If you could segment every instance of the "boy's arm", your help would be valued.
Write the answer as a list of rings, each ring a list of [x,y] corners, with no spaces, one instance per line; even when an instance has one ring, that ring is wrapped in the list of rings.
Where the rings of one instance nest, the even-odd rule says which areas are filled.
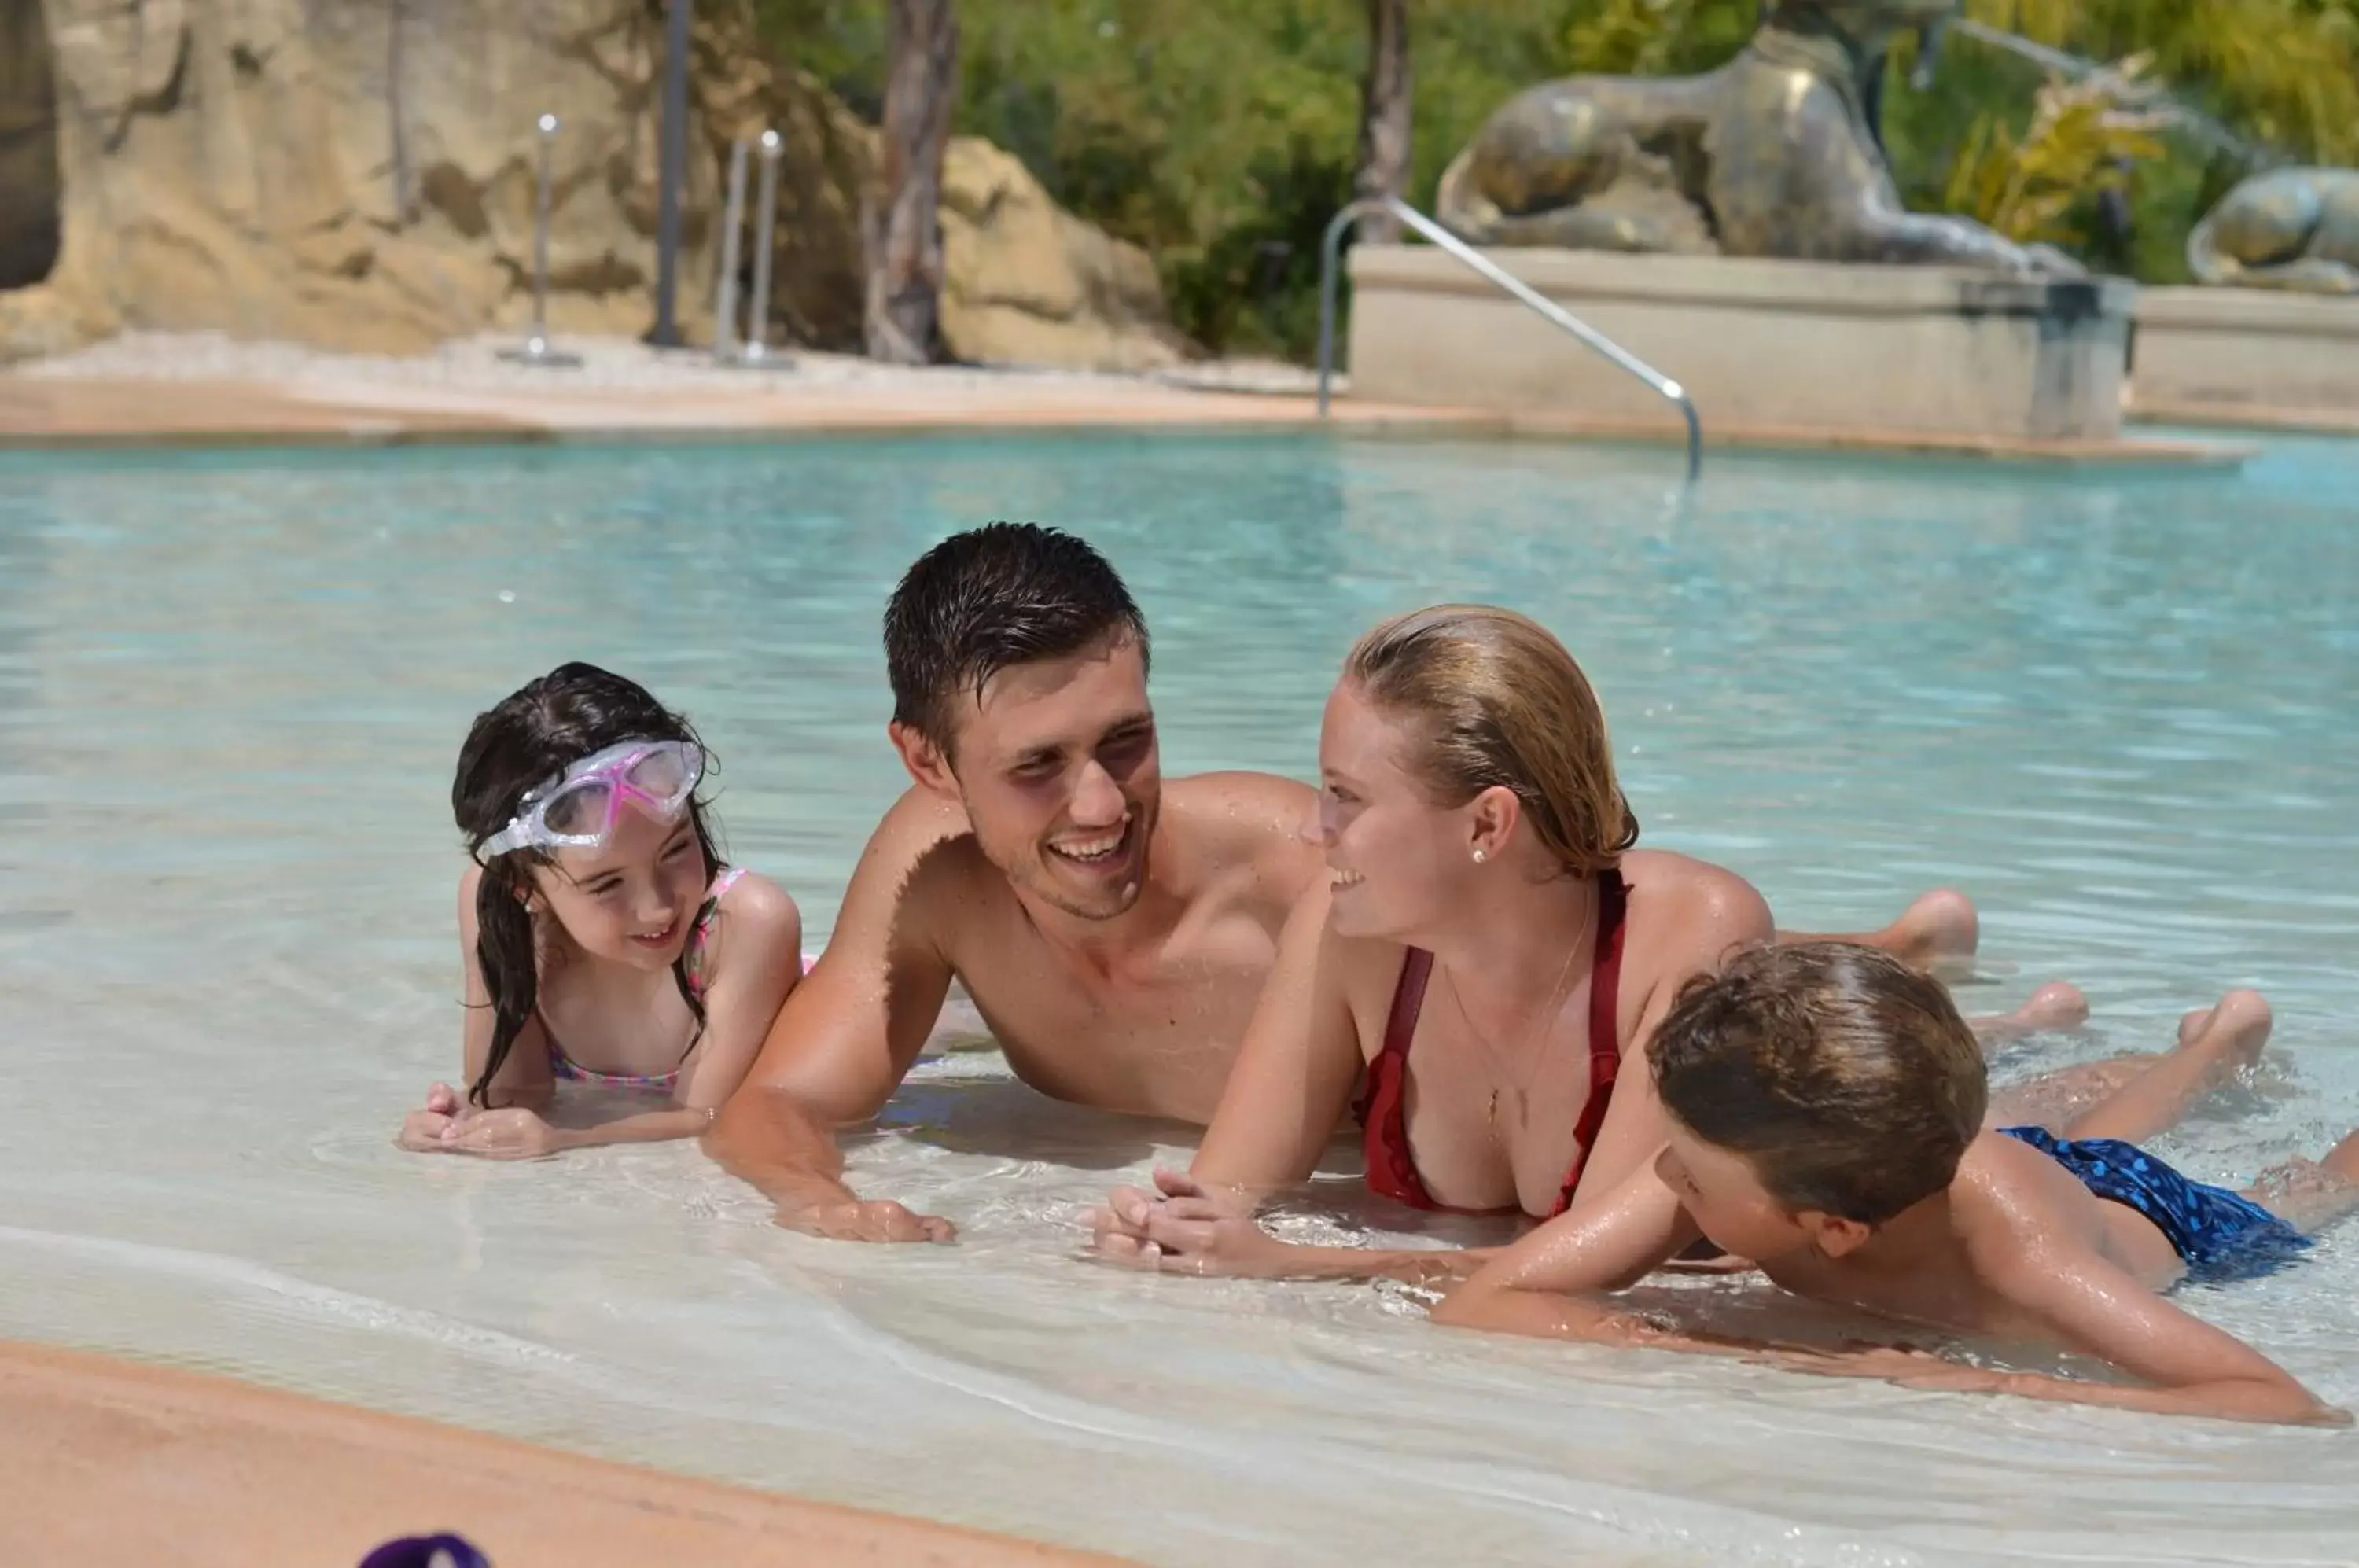
[[[1540,1226],[1493,1258],[1435,1308],[1431,1319],[1440,1324],[1527,1335],[1714,1354],[1751,1354],[1767,1348],[1672,1331],[1629,1313],[1615,1312],[1595,1295],[1626,1289],[1699,1238],[1700,1233],[1676,1196],[1647,1164],[1634,1171],[1616,1187]]]
[[[2093,1250],[2052,1239],[1973,1260],[1985,1283],[2066,1345],[2120,1367],[2151,1386],[2143,1388],[2094,1384],[2039,1374],[1958,1367],[1902,1380],[1916,1385],[2015,1394],[2029,1398],[2220,1419],[2309,1424],[2349,1424],[2348,1413],[2325,1405],[2269,1358],[2223,1331],[2190,1315]]]

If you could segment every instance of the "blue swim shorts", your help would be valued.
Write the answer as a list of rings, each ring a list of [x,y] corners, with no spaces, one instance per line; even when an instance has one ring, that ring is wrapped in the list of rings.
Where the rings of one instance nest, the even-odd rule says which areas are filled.
[[[2038,1127],[2012,1127],[1998,1130],[2053,1158],[2095,1196],[2131,1206],[2159,1228],[2188,1266],[2190,1278],[2212,1281],[2253,1278],[2271,1271],[2310,1247],[2309,1239],[2280,1217],[2241,1194],[2189,1179],[2169,1164],[2129,1143],[2114,1139],[2061,1140]]]

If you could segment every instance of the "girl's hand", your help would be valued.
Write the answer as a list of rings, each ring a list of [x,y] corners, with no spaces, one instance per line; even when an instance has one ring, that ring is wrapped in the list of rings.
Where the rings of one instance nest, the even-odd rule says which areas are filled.
[[[462,1096],[447,1083],[438,1083],[429,1089],[424,1108],[408,1114],[397,1138],[397,1146],[413,1152],[439,1152],[444,1149],[443,1135],[446,1129],[464,1116],[466,1108]]]
[[[518,1107],[479,1111],[463,1106],[450,1115],[431,1108],[409,1114],[398,1140],[400,1147],[412,1151],[464,1154],[491,1159],[516,1160],[538,1158],[555,1153],[565,1146],[565,1137],[533,1110]]]
[[[533,1110],[511,1107],[466,1114],[452,1119],[440,1132],[441,1147],[446,1151],[495,1159],[533,1159],[554,1153],[562,1146],[560,1132]]]
[[[434,1152],[443,1149],[442,1135],[454,1120],[451,1115],[429,1108],[409,1112],[397,1138],[397,1146],[411,1152]]]

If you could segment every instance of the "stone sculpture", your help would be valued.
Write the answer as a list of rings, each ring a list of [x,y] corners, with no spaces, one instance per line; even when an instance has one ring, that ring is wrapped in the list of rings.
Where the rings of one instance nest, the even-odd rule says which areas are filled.
[[[2359,169],[2281,168],[2250,177],[2232,189],[2190,234],[2187,254],[2190,268],[2200,283],[2327,294],[2359,294]]]
[[[1886,56],[1897,37],[1934,27],[1956,11],[1958,0],[1764,0],[1764,21],[1746,47],[1725,66],[1701,76],[1659,80],[1586,76],[1541,84],[1501,107],[1444,173],[1438,204],[1440,221],[1474,244],[1968,267],[2015,275],[2082,276],[2080,265],[2049,245],[2020,245],[1966,218],[1910,212],[1902,205],[1881,140],[1878,104]]]

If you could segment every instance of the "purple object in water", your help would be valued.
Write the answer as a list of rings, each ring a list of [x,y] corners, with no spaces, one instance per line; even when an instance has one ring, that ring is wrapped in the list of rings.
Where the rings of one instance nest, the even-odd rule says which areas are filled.
[[[395,1540],[375,1549],[361,1563],[359,1568],[492,1568],[488,1558],[471,1543],[457,1534],[445,1533]]]

